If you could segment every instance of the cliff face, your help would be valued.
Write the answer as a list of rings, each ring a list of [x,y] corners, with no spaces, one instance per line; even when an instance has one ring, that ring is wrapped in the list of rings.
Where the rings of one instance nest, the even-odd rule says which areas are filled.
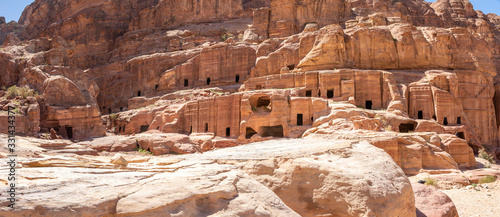
[[[149,149],[155,154],[190,153],[279,138],[316,138],[364,140],[386,151],[407,175],[434,169],[454,170],[476,166],[474,154],[484,148],[490,152],[500,154],[499,132],[500,114],[500,16],[475,10],[468,0],[441,0],[431,3],[420,0],[112,0],[37,0],[25,9],[18,23],[0,20],[0,86],[26,86],[38,92],[38,96],[28,97],[0,90],[0,109],[7,110],[9,105],[19,105],[19,134],[46,139],[63,138],[81,140],[115,134],[116,142],[88,141],[74,146],[86,148],[66,152],[98,154],[97,151],[131,151],[138,147]],[[305,214],[318,204],[295,204],[292,211],[282,207],[276,212]],[[156,132],[157,137],[139,136],[145,131]],[[282,197],[284,193],[274,189],[273,197]],[[139,133],[136,140],[126,137]],[[8,117],[0,113],[1,121]],[[294,204],[285,198],[286,204]]]

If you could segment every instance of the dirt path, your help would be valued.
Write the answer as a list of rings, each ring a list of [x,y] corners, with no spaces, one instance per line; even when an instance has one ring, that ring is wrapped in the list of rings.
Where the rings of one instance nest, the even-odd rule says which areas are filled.
[[[487,189],[483,187],[476,187],[477,190],[473,189],[460,188],[460,189],[443,190],[452,200],[456,206],[460,217],[474,217],[478,216],[483,217],[500,217],[500,181],[496,181],[495,183],[484,184],[491,189]]]

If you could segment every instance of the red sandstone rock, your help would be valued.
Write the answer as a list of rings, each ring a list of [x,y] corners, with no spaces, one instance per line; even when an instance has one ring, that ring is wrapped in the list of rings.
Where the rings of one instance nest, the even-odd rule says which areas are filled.
[[[415,204],[417,211],[417,217],[422,217],[426,216],[431,217],[458,217],[458,212],[454,204],[448,196],[443,192],[433,187],[431,187],[421,184],[416,183],[412,183],[413,190],[415,195]]]

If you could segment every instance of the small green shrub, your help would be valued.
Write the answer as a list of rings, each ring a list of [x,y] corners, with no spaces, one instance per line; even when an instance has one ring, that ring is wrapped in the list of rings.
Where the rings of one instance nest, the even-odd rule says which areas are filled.
[[[222,41],[225,41],[230,38],[234,38],[234,35],[230,33],[226,33],[221,36]]]
[[[146,154],[153,155],[153,153],[149,151],[145,150],[141,148],[138,148],[138,152],[141,153]]]
[[[438,181],[437,180],[430,177],[428,177],[424,179],[426,185],[433,186],[437,186]]]
[[[10,87],[9,87],[6,92],[7,94],[8,95],[14,98],[18,96],[20,96],[24,99],[25,99],[30,96],[32,96],[34,97],[38,95],[38,93],[34,90],[28,87],[29,86],[18,87],[15,85]]]
[[[495,176],[491,176],[489,175],[485,177],[484,177],[480,179],[479,178],[479,182],[480,184],[487,183],[491,183],[496,181],[496,177]]]
[[[110,114],[109,116],[112,121],[115,121],[117,118],[118,117],[117,114],[113,113],[114,114]]]
[[[481,149],[478,154],[478,157],[484,159],[493,164],[496,163],[493,156],[489,154],[483,149]]]

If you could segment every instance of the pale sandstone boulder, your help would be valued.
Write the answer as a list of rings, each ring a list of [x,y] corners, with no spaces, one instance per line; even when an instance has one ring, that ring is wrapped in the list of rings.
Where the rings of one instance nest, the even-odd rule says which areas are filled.
[[[44,89],[43,94],[45,97],[45,102],[49,105],[59,106],[64,105],[72,105],[76,106],[80,105],[85,105],[86,101],[83,95],[73,82],[66,78],[61,76],[54,76],[44,81]]]
[[[413,193],[409,182],[400,168],[390,160],[389,156],[383,151],[366,143],[361,143],[346,147],[318,153],[312,156],[308,155],[298,158],[279,158],[260,161],[248,162],[241,165],[243,169],[272,190],[290,207],[303,216],[320,216],[325,215],[348,216],[362,216],[366,215],[383,216],[415,216]],[[308,152],[314,153],[316,147],[328,144],[317,141]],[[261,145],[277,143],[277,141],[260,142]],[[289,141],[287,145],[295,146],[295,142]],[[365,163],[367,158],[370,163]]]
[[[168,166],[149,166],[168,170],[174,169],[170,172],[154,172],[142,171],[138,167],[134,170],[125,172],[112,167],[105,169],[95,169],[97,165],[105,163],[89,163],[87,159],[82,159],[80,164],[74,163],[65,165],[55,161],[52,165],[43,164],[45,168],[25,168],[23,176],[29,179],[23,179],[18,182],[22,186],[37,186],[33,188],[27,188],[19,189],[24,196],[22,201],[16,202],[16,211],[0,208],[0,215],[7,216],[45,215],[50,216],[103,216],[107,215],[120,216],[198,216],[202,215],[211,216],[300,216],[287,206],[271,191],[261,184],[254,180],[234,166],[223,164],[209,164],[198,162],[185,162],[180,164]],[[26,167],[41,165],[25,164]],[[105,173],[96,178],[96,173]],[[58,165],[63,167],[52,167]]]
[[[139,134],[135,136],[139,147],[143,149],[151,152],[155,155],[161,155],[171,153],[176,153],[180,154],[193,153],[197,152],[201,149],[199,146],[194,144],[187,135],[179,134],[171,134],[157,133],[153,134],[145,133],[143,134]]]
[[[415,195],[415,204],[417,211],[417,217],[458,217],[458,212],[454,204],[450,198],[443,192],[433,187],[430,187],[423,184],[412,183],[412,187]]]
[[[314,46],[304,59],[301,60],[297,67],[306,70],[326,69],[341,68],[345,65],[346,55],[346,49],[344,39],[344,35],[343,31],[341,27],[337,25],[331,25],[322,28],[319,32]]]
[[[110,163],[117,165],[126,166],[128,165],[128,162],[120,155],[115,155],[110,161]]]
[[[443,150],[444,150],[450,154],[460,167],[476,167],[476,162],[472,148],[468,144],[465,140],[459,138],[453,135],[447,134],[439,134],[440,139],[441,138]]]

